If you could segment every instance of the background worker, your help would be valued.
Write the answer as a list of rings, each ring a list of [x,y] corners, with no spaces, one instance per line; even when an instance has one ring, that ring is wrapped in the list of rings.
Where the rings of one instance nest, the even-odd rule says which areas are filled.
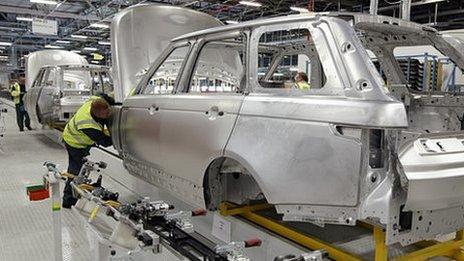
[[[20,77],[20,80],[12,80],[9,90],[15,104],[16,116],[18,126],[20,131],[24,131],[24,127],[25,125],[28,130],[32,130],[31,126],[30,125],[30,119],[28,114],[25,108],[23,100],[23,97],[25,93],[25,81],[24,77]]]
[[[302,72],[298,72],[296,76],[295,77],[295,83],[297,88],[301,90],[308,90],[310,89],[310,85],[308,82],[308,77],[306,73]]]
[[[112,141],[110,136],[104,128],[111,114],[110,104],[114,106],[114,100],[107,96],[92,96],[89,100],[82,105],[76,113],[69,121],[66,126],[63,133],[63,140],[68,153],[68,167],[67,172],[74,175],[78,175],[83,165],[83,159],[90,154],[90,148],[96,144],[107,147],[112,145]],[[63,208],[70,208],[77,203],[77,199],[73,197],[72,188],[70,182],[73,180],[69,178],[64,189],[63,202],[62,204]]]

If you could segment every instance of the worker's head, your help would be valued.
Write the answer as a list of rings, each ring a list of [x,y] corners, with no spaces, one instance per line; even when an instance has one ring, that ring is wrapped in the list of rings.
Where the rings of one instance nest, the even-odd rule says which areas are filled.
[[[295,77],[295,81],[298,82],[303,82],[301,81],[308,82],[308,77],[306,73],[302,72],[298,72]]]
[[[25,77],[24,76],[20,76],[18,80],[20,84],[25,84]]]
[[[111,110],[109,104],[103,99],[97,99],[93,101],[92,100],[91,109],[91,113],[96,117],[102,119],[107,119],[109,118],[111,114]]]

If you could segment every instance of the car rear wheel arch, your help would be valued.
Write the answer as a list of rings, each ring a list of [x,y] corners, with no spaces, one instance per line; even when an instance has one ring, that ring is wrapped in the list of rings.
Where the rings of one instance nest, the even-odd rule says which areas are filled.
[[[245,167],[240,161],[230,157],[218,157],[211,162],[205,172],[203,180],[203,184],[205,205],[209,210],[217,210],[221,202],[228,201],[239,204],[246,203],[250,201],[267,201],[264,192],[259,185],[255,178],[252,171]]]

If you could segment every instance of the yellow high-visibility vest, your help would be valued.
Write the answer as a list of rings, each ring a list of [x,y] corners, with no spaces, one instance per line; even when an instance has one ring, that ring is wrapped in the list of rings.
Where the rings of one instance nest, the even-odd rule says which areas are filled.
[[[309,90],[310,88],[310,84],[304,81],[300,82],[297,82],[296,84],[298,88],[298,89],[303,90]]]
[[[90,128],[98,130],[103,131],[104,126],[93,119],[91,115],[91,105],[94,100],[102,98],[97,96],[93,96],[81,106],[74,116],[70,119],[65,128],[63,132],[63,140],[70,146],[74,148],[86,148],[91,146],[96,143],[81,130]]]
[[[15,83],[10,86],[10,93],[13,98],[13,102],[16,104],[19,104],[20,102],[20,93],[21,95],[20,85],[17,83]]]

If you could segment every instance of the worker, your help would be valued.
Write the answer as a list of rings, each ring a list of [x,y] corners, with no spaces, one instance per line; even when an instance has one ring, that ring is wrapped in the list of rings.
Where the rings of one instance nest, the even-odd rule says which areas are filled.
[[[63,132],[63,139],[68,155],[68,167],[67,172],[73,175],[78,175],[84,163],[84,158],[90,154],[90,148],[96,144],[102,146],[107,147],[112,145],[112,141],[110,135],[105,127],[111,114],[111,105],[114,105],[114,99],[104,94],[97,96],[93,96],[81,106],[73,117],[67,123]],[[63,208],[70,208],[77,203],[77,199],[73,195],[73,190],[70,184],[73,178],[69,178],[64,189],[63,202],[62,204]]]
[[[17,80],[12,80],[9,91],[13,99],[13,101],[15,105],[16,114],[16,118],[20,133],[24,131],[24,127],[25,125],[28,130],[32,130],[32,129],[30,125],[30,119],[28,114],[25,108],[23,100],[23,97],[26,91],[25,90],[25,81],[24,77],[20,77],[19,81]]]
[[[308,82],[308,77],[306,73],[302,72],[298,72],[295,77],[295,82],[297,89],[304,90],[308,90],[310,89],[310,85]]]

